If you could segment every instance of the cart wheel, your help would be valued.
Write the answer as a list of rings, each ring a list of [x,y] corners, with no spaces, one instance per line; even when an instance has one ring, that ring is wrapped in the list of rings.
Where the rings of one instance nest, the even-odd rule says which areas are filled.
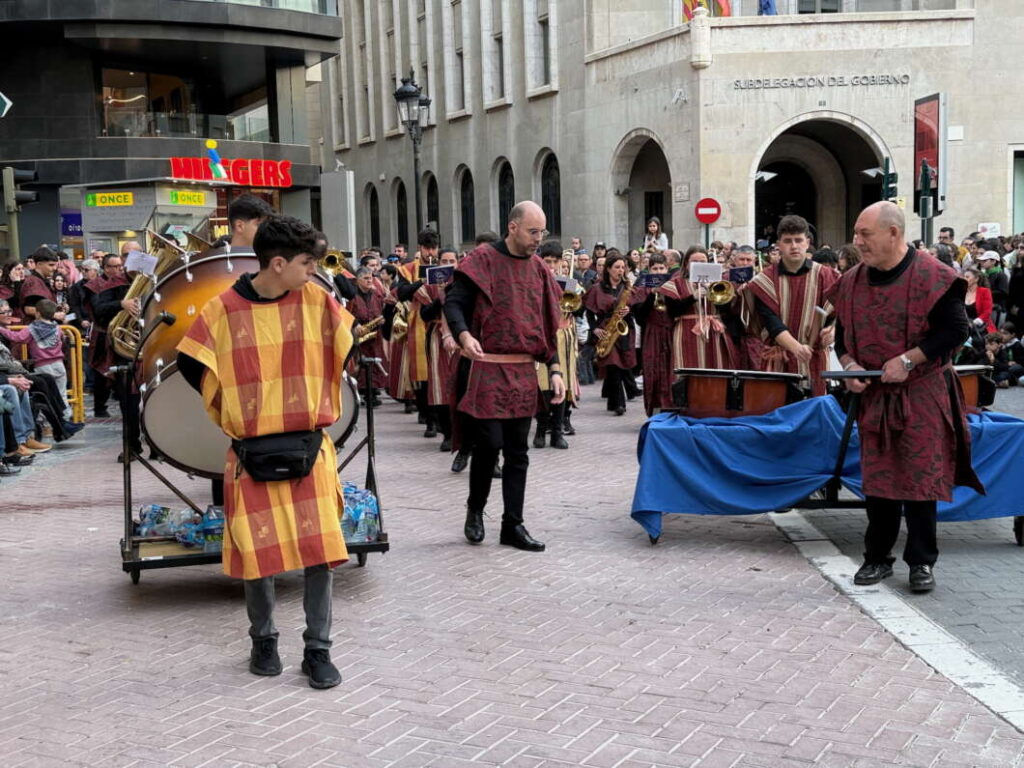
[[[1024,546],[1024,517],[1018,516],[1014,518],[1013,525],[1014,536],[1018,546]]]
[[[363,552],[359,552],[361,553],[357,553],[357,561],[358,567],[365,567],[367,560],[367,553]]]
[[[660,536],[653,536],[649,535],[649,539],[652,546],[657,545],[660,539]]]
[[[140,580],[141,572],[139,569],[134,569],[129,572],[129,574],[133,585],[138,585]]]

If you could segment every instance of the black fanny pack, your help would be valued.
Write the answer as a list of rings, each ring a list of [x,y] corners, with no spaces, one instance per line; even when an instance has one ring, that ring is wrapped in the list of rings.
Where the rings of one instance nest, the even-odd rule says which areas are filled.
[[[263,482],[286,480],[305,477],[310,474],[319,454],[323,439],[323,432],[318,430],[282,433],[237,440],[232,440],[232,447],[242,466],[252,479]]]

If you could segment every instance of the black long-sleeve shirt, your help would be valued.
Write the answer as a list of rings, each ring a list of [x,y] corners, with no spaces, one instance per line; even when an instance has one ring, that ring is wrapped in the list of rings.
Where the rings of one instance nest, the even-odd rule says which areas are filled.
[[[473,313],[479,289],[477,285],[462,272],[455,270],[454,279],[447,289],[444,307],[444,312],[450,331],[457,341],[463,331],[469,332],[472,321]],[[511,253],[502,239],[490,244],[502,255],[518,259],[528,259],[527,255],[519,256]],[[557,362],[557,351],[548,362],[549,365]]]
[[[962,280],[956,280],[953,284],[933,306],[928,315],[929,328],[924,337],[917,345],[929,360],[945,359],[966,340],[970,332],[970,322],[967,317],[964,299],[967,284]],[[872,267],[868,267],[868,285],[879,286],[890,284],[902,275],[910,266],[915,258],[919,258],[913,249],[908,249],[908,253],[893,270],[884,271]],[[840,358],[847,353],[842,324],[837,320],[835,330],[835,353]]]

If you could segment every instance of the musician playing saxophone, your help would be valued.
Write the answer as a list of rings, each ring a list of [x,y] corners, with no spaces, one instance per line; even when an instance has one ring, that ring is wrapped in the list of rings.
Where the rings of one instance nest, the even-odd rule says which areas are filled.
[[[606,252],[604,269],[600,280],[592,285],[585,297],[584,302],[590,323],[590,343],[595,344],[598,350],[596,361],[604,376],[602,395],[607,401],[607,410],[621,417],[626,411],[626,382],[636,364],[636,328],[630,307],[636,303],[635,293],[625,277],[627,266],[625,256],[614,247]],[[607,353],[602,356],[601,351],[609,335],[616,337]]]

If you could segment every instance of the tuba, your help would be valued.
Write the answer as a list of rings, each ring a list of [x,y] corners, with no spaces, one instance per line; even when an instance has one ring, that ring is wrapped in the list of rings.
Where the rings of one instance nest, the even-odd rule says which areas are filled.
[[[153,277],[142,273],[135,277],[129,287],[125,299],[141,299],[150,293],[158,279],[180,262],[185,252],[180,247],[152,231],[145,230],[145,241],[151,255],[158,258]],[[138,318],[122,308],[108,324],[107,332],[115,352],[123,358],[131,359],[136,356],[141,334]]]

